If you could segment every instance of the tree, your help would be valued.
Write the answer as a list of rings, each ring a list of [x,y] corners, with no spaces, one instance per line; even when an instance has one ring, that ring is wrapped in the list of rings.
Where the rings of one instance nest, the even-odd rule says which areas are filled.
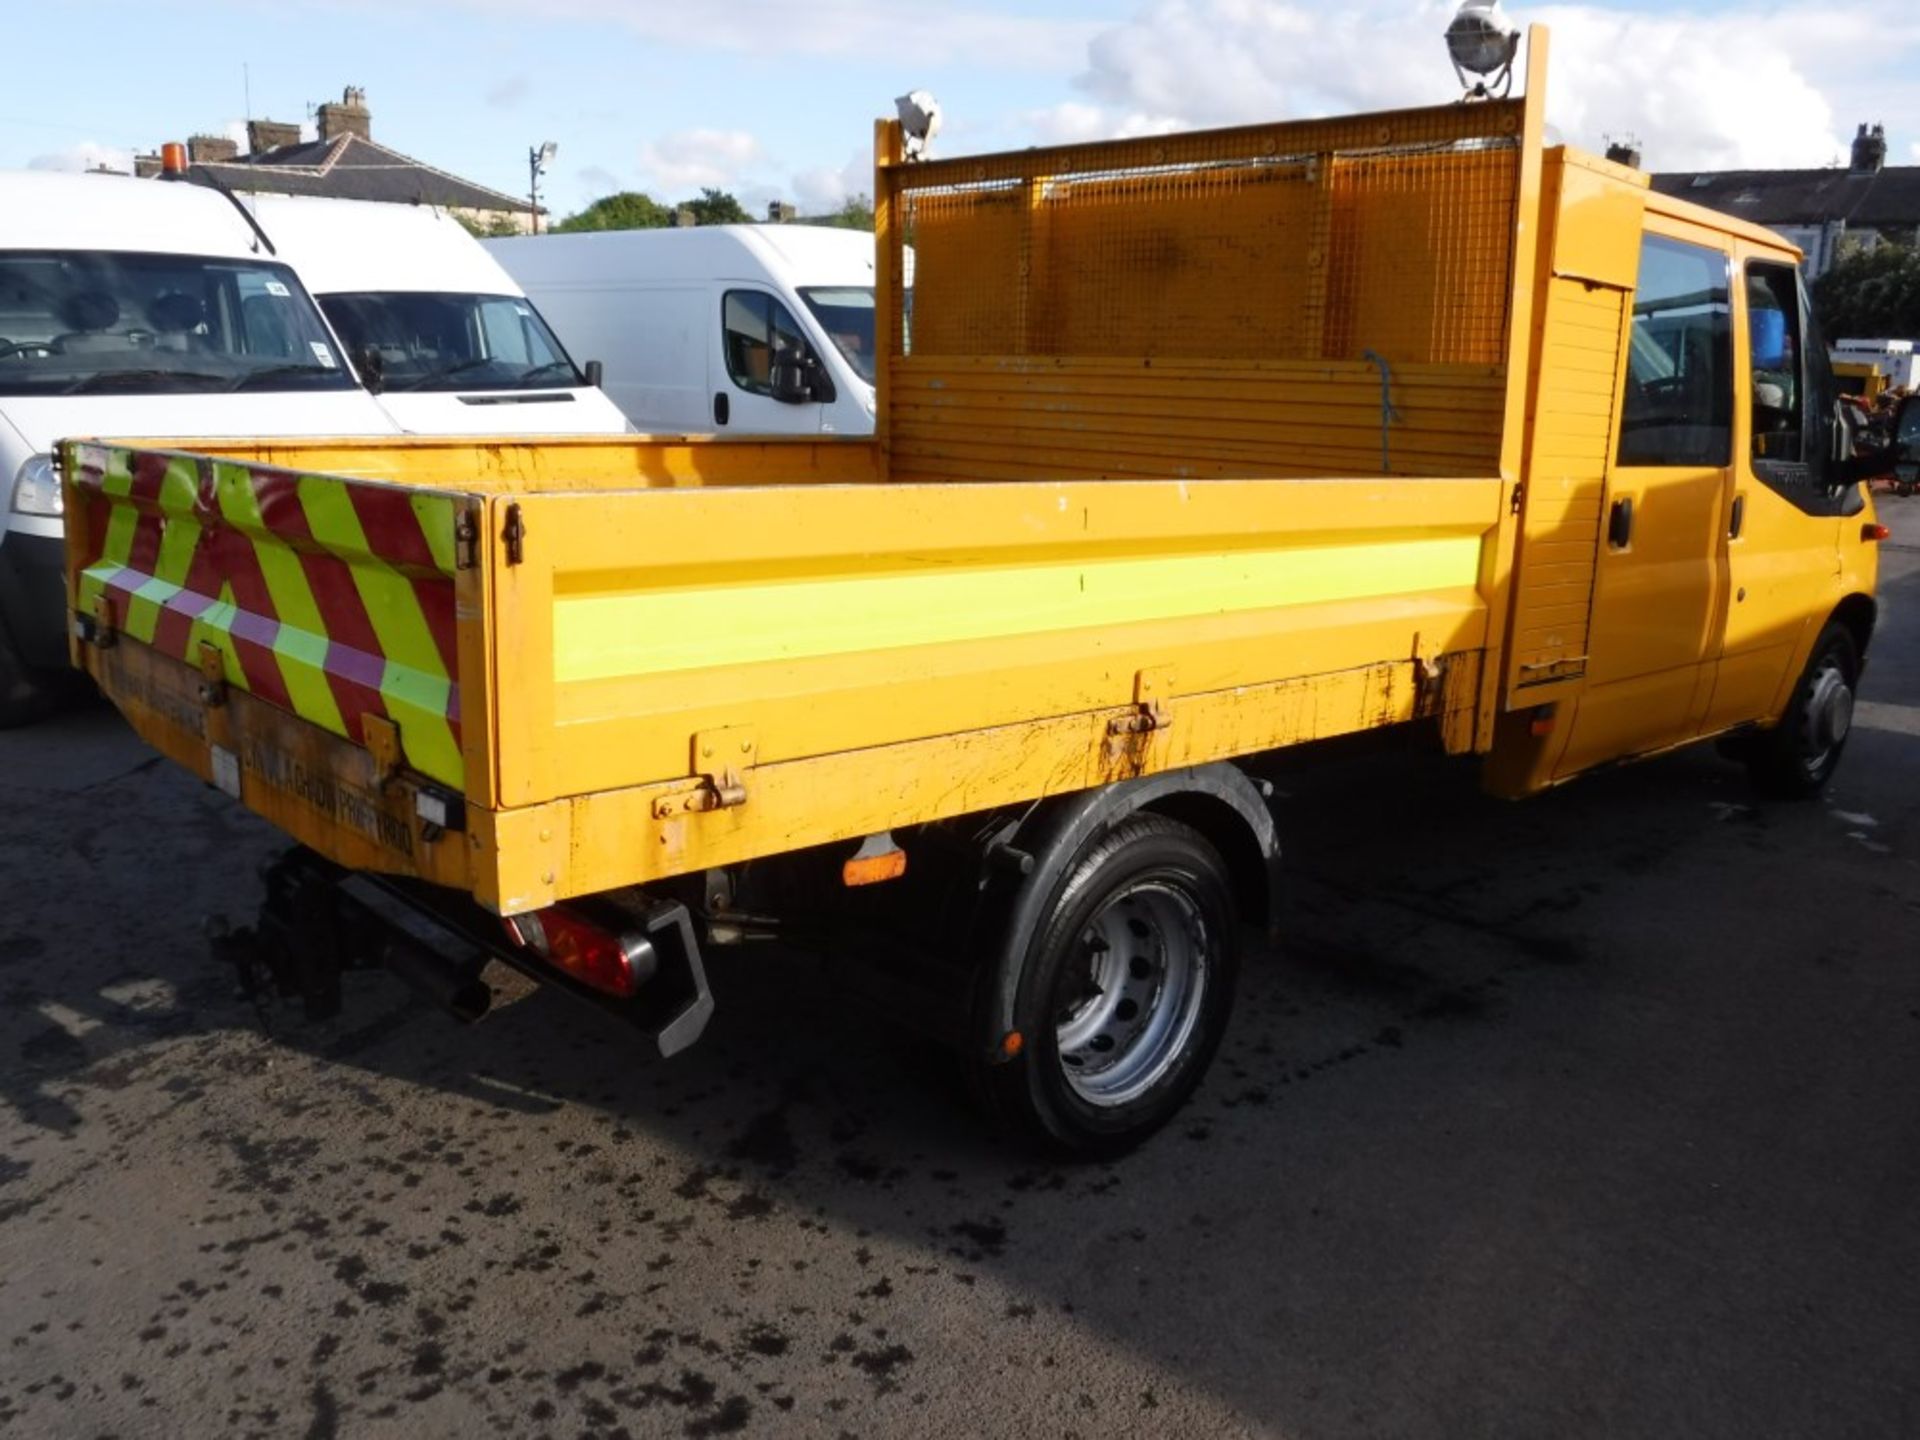
[[[513,236],[523,233],[512,217],[496,212],[484,221],[473,215],[454,211],[454,218],[471,234],[479,239]]]
[[[620,192],[597,200],[583,210],[549,227],[555,232],[571,232],[663,228],[674,224],[673,212],[647,195],[637,192]]]
[[[851,197],[836,211],[821,216],[805,217],[803,223],[819,226],[872,232],[874,225],[874,211],[870,198],[864,195]]]
[[[1861,247],[1844,254],[1814,285],[1815,304],[1829,342],[1845,337],[1872,338],[1920,338],[1920,244],[1884,241],[1870,249]]]
[[[683,202],[679,208],[691,211],[696,225],[740,224],[752,223],[752,219],[732,194],[712,188],[704,188],[699,197]]]

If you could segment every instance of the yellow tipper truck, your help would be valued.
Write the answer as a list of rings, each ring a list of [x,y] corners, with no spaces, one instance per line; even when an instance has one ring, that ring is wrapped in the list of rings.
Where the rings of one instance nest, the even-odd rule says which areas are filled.
[[[176,447],[78,440],[63,446],[75,658],[149,742],[274,822],[300,844],[271,874],[259,924],[225,941],[318,1009],[337,999],[341,967],[386,961],[466,1015],[486,1008],[483,964],[509,962],[623,1017],[667,1054],[695,1039],[712,1009],[702,948],[769,933],[865,935],[911,1016],[953,1045],[1002,1118],[1070,1152],[1115,1151],[1163,1124],[1195,1086],[1227,1022],[1241,924],[1268,921],[1278,850],[1263,792],[1234,762],[1278,748],[1390,725],[1432,725],[1450,754],[1480,756],[1491,789],[1519,797],[1602,763],[1728,735],[1769,792],[1811,793],[1838,761],[1873,620],[1877,527],[1861,484],[1847,481],[1832,379],[1791,247],[1769,232],[1650,191],[1642,174],[1542,140],[1545,34],[1534,32],[1524,98],[956,159],[910,160],[894,123],[878,131],[878,433],[870,440],[340,441]],[[773,326],[728,333],[728,353],[776,397],[809,394],[819,363]]]

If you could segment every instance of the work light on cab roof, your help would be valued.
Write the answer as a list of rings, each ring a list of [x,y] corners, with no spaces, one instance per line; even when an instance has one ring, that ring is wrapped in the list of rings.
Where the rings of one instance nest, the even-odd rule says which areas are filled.
[[[1521,31],[1503,12],[1497,0],[1464,0],[1445,32],[1449,53],[1461,85],[1467,89],[1467,98],[1486,98],[1496,85],[1503,96],[1509,89]]]
[[[905,155],[907,159],[923,159],[941,127],[942,113],[938,102],[928,91],[917,89],[897,98],[895,103],[903,132]]]

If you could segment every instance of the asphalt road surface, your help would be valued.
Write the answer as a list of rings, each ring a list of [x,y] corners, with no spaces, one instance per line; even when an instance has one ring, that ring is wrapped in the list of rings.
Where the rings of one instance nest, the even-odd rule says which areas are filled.
[[[0,1435],[11,1436],[1153,1435],[1902,1437],[1920,1428],[1920,552],[1889,550],[1880,634],[1851,751],[1824,802],[1766,808],[1710,747],[1609,773],[1519,806],[1479,797],[1472,767],[1401,749],[1288,764],[1276,800],[1293,878],[1282,946],[1251,958],[1229,1040],[1195,1104],[1171,1130],[1122,1164],[1066,1169],[1007,1152],[959,1102],[938,1059],[843,1000],[813,960],[766,951],[718,957],[719,1014],[700,1047],[674,1063],[647,1063],[607,1021],[543,992],[462,1030],[382,975],[351,977],[344,1015],[322,1025],[254,1011],[204,953],[202,915],[247,912],[272,832],[142,748],[104,708],[0,739]]]

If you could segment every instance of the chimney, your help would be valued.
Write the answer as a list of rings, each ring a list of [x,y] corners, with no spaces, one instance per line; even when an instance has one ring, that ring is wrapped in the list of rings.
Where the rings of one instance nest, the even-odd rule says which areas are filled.
[[[256,154],[300,143],[300,126],[296,124],[266,120],[249,120],[247,126],[249,153]]]
[[[1883,125],[1876,123],[1870,126],[1862,122],[1858,127],[1856,136],[1852,144],[1851,171],[1856,174],[1876,174],[1882,170],[1885,164],[1887,147]]]
[[[769,203],[767,219],[769,223],[784,224],[793,222],[797,217],[797,207],[790,203],[775,200]]]
[[[238,158],[240,152],[237,142],[222,136],[196,135],[188,137],[188,152],[190,161],[194,163],[216,163],[232,161]]]
[[[1605,154],[1606,160],[1634,169],[1642,168],[1642,151],[1637,138],[1629,136],[1609,141]]]
[[[346,87],[341,102],[324,104],[319,107],[317,117],[319,137],[328,142],[348,133],[370,141],[370,116],[364,90],[357,87]]]

